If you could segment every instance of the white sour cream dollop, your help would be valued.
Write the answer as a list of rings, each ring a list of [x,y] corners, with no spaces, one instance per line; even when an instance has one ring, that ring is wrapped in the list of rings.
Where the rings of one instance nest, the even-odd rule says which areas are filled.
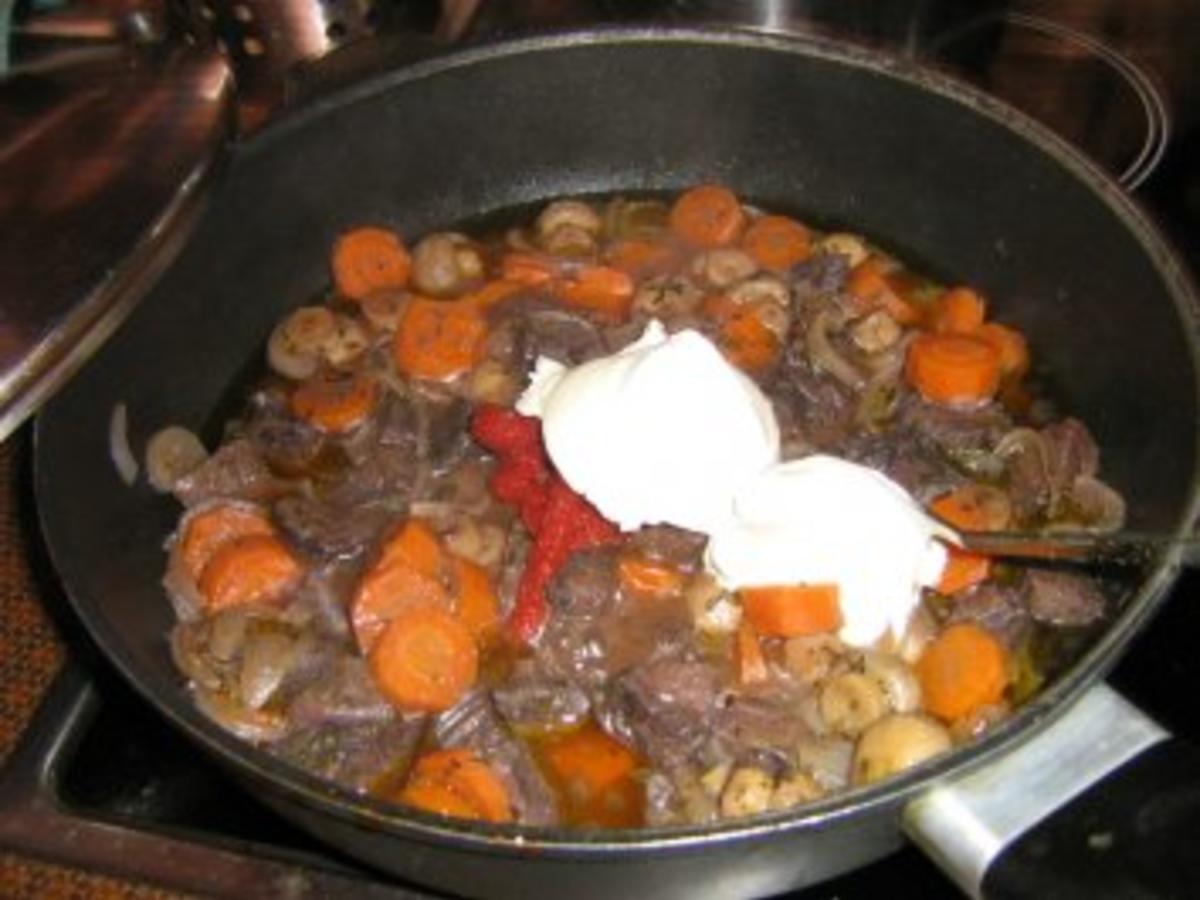
[[[707,534],[730,515],[730,499],[741,483],[779,459],[779,431],[771,404],[752,380],[726,362],[714,345],[696,331],[687,330],[668,336],[660,322],[652,321],[638,340],[617,353],[570,368],[544,357],[537,360],[530,386],[517,402],[518,412],[542,418],[546,451],[565,481],[624,531],[648,524],[668,523]]]
[[[936,538],[953,539],[952,533],[927,515],[898,484],[870,468],[829,456],[817,455],[771,465],[737,491],[732,501],[733,515],[710,535],[705,562],[723,586],[731,589],[768,585],[837,583],[843,623],[839,636],[849,645],[871,645],[889,632],[901,637],[920,598],[921,587],[936,585],[946,562],[946,549]]]

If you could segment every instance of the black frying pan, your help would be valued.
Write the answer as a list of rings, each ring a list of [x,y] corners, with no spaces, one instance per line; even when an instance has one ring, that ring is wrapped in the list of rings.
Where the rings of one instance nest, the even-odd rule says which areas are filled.
[[[72,602],[104,652],[146,698],[283,814],[360,858],[422,883],[461,893],[533,897],[752,895],[816,881],[878,857],[898,844],[901,824],[930,840],[929,809],[973,770],[1013,764],[1042,746],[1055,782],[1080,768],[1053,739],[1063,725],[1042,731],[1102,676],[1164,596],[1175,572],[1166,561],[1150,571],[1108,628],[1071,670],[987,739],[888,783],[791,812],[708,827],[597,834],[451,823],[362,798],[304,775],[230,737],[196,711],[166,652],[173,614],[161,591],[162,543],[179,510],[142,484],[126,488],[109,461],[108,425],[115,404],[128,406],[133,446],[167,423],[182,423],[212,437],[277,317],[323,288],[330,240],[349,225],[384,220],[410,236],[498,209],[580,192],[677,188],[702,181],[725,181],[746,198],[818,223],[857,229],[940,275],[980,286],[1001,316],[1030,334],[1035,356],[1052,364],[1058,397],[1091,425],[1104,451],[1105,477],[1130,500],[1130,526],[1169,531],[1188,529],[1196,513],[1198,366],[1195,299],[1169,250],[1114,184],[1030,121],[979,94],[886,58],[820,44],[756,36],[687,32],[603,32],[519,41],[410,64],[311,101],[232,151],[227,178],[189,247],[123,329],[38,419],[37,490],[45,535]],[[1106,735],[1137,715],[1103,708],[1098,717]],[[1005,870],[1042,877],[1068,870],[1037,865]],[[981,877],[977,868],[959,876],[969,885]],[[1090,862],[1075,879],[1101,870]]]

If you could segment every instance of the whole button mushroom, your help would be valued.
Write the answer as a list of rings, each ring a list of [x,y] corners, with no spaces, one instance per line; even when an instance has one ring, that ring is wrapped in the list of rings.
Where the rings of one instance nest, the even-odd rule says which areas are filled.
[[[866,729],[859,739],[852,765],[853,781],[857,784],[869,784],[903,771],[950,749],[952,743],[948,730],[929,717],[917,714],[891,714],[880,719]]]
[[[440,232],[426,236],[414,247],[412,280],[415,286],[420,292],[439,297],[447,297],[460,294],[472,284],[482,278],[484,273],[484,260],[478,247],[464,235],[452,232]]]

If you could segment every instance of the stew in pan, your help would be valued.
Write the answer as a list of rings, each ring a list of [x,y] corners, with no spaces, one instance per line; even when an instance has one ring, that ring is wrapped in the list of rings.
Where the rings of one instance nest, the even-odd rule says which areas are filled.
[[[944,286],[853,233],[830,233],[747,204],[722,186],[701,185],[679,195],[566,199],[464,232],[429,233],[411,246],[389,228],[363,225],[333,246],[328,294],[290,312],[266,340],[266,369],[211,456],[189,431],[166,428],[149,445],[150,480],[183,503],[163,584],[177,612],[172,653],[200,708],[221,726],[287,761],[352,788],[440,814],[476,819],[618,827],[709,821],[793,806],[892,774],[981,734],[1033,694],[1108,612],[1102,584],[1071,573],[1021,568],[957,550],[944,523],[964,529],[1117,529],[1124,519],[1123,499],[1099,478],[1098,450],[1085,425],[1057,410],[1022,334],[992,317],[991,303],[968,286]]]

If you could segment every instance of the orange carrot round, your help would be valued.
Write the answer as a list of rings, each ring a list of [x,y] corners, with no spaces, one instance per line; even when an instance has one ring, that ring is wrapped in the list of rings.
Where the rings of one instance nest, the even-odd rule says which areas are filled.
[[[226,542],[214,553],[202,571],[198,585],[208,610],[217,610],[250,603],[273,603],[281,600],[298,581],[302,573],[302,566],[279,539],[271,535],[253,534]]]
[[[638,597],[660,598],[677,594],[683,586],[683,576],[678,570],[661,562],[649,559],[639,554],[626,554],[621,557],[618,563],[618,575],[621,586],[628,593]]]
[[[369,668],[380,691],[395,707],[406,712],[440,712],[453,706],[474,683],[478,673],[478,654],[475,641],[465,626],[446,610],[430,606],[416,606],[403,611],[390,621],[370,651]]]
[[[634,282],[628,274],[614,267],[596,265],[583,267],[570,277],[562,280],[555,289],[556,296],[569,305],[593,312],[612,320],[622,320],[627,317],[634,294]]]
[[[715,321],[718,328],[717,343],[723,354],[732,364],[751,374],[760,373],[770,368],[778,359],[782,349],[778,335],[759,317],[757,306],[740,304],[725,295],[715,295],[704,299],[703,312]]]
[[[865,313],[881,308],[900,324],[907,325],[916,324],[920,319],[920,314],[917,308],[907,301],[894,286],[886,270],[884,260],[872,255],[855,267],[851,272],[847,282],[847,291],[856,302],[861,312]]]
[[[921,687],[923,707],[930,713],[946,721],[957,720],[984,706],[996,703],[1002,698],[1008,679],[1008,665],[1007,652],[997,639],[981,627],[972,623],[958,623],[949,626],[930,642],[916,663],[915,670]]]
[[[346,297],[359,301],[377,290],[405,287],[411,270],[411,257],[397,234],[391,230],[375,227],[362,227],[348,232],[339,237],[334,246],[331,261],[335,286]]]
[[[367,654],[392,619],[407,609],[420,606],[448,607],[450,598],[443,581],[445,563],[441,547],[429,526],[419,519],[411,519],[384,543],[378,560],[361,578],[349,602],[349,618],[360,650]]]
[[[508,790],[493,768],[468,749],[457,749],[435,750],[417,759],[399,796],[402,803],[442,815],[493,822],[512,822],[512,804]]]
[[[930,511],[953,526],[966,531],[1002,531],[1010,525],[1012,512],[1011,499],[1002,489],[988,485],[969,482],[937,497],[929,505]]]
[[[308,421],[323,431],[334,433],[344,433],[359,424],[372,413],[378,398],[378,385],[374,378],[364,373],[345,375],[339,373],[321,372],[298,385],[291,395],[290,406],[295,415]]]
[[[906,374],[909,381],[923,397],[933,402],[947,404],[968,404],[986,401],[994,396],[999,386],[1000,376],[999,354],[991,344],[974,336],[955,334],[921,334],[911,343],[906,361]]]
[[[453,612],[477,641],[484,639],[495,631],[500,619],[499,602],[488,573],[479,565],[456,555],[451,561],[451,566],[457,582],[457,592],[452,603]]]
[[[222,503],[192,514],[186,518],[179,544],[179,554],[184,567],[192,579],[198,579],[202,571],[217,549],[235,539],[255,534],[270,535],[275,533],[265,511],[231,503]]]
[[[401,801],[416,807],[441,814],[497,822],[511,821],[513,817],[512,803],[505,785],[492,767],[477,757],[473,751],[462,747],[433,751],[422,756],[414,764],[406,785],[398,797]]]
[[[669,213],[669,226],[674,233],[690,244],[703,248],[712,248],[726,246],[735,242],[745,226],[746,215],[736,195],[727,188],[716,185],[702,185],[686,191],[676,200]]]
[[[676,247],[663,241],[646,238],[626,238],[618,241],[609,246],[605,254],[605,258],[609,265],[634,277],[643,278],[663,274],[671,270],[679,261],[679,254]]]
[[[548,737],[539,742],[541,758],[552,782],[564,801],[566,820],[574,824],[625,827],[640,824],[642,813],[642,789],[636,777],[639,761],[634,752],[610,736],[592,722],[568,733]]]
[[[935,589],[942,594],[951,595],[968,589],[987,580],[991,573],[992,561],[988,556],[962,550],[956,547],[948,547],[947,561]]]
[[[835,631],[841,626],[840,593],[837,584],[782,585],[745,588],[738,591],[744,618],[759,634],[776,637],[794,637]]]
[[[785,271],[805,259],[810,253],[810,232],[801,223],[789,217],[777,215],[767,215],[759,218],[750,224],[742,239],[742,248],[764,268],[779,272]]]
[[[555,277],[554,269],[550,262],[542,256],[532,252],[514,251],[504,255],[500,261],[500,278],[504,281],[527,287],[535,287],[547,284]]]
[[[998,351],[1001,376],[1018,378],[1028,371],[1030,364],[1030,356],[1027,341],[1019,331],[999,323],[990,322],[984,324],[976,331],[976,335],[994,347]]]
[[[946,291],[935,300],[929,313],[928,328],[934,332],[969,334],[976,332],[984,324],[986,313],[986,304],[982,297],[970,288],[958,287]]]
[[[367,572],[358,583],[349,605],[349,618],[358,645],[363,654],[368,653],[392,619],[405,610],[416,607],[445,607],[449,601],[447,590],[441,582],[401,561],[394,561],[378,565]]]
[[[400,372],[413,377],[436,380],[447,380],[467,372],[475,366],[482,354],[487,325],[478,308],[469,303],[415,298],[407,305],[398,325],[393,342],[393,359]]]

